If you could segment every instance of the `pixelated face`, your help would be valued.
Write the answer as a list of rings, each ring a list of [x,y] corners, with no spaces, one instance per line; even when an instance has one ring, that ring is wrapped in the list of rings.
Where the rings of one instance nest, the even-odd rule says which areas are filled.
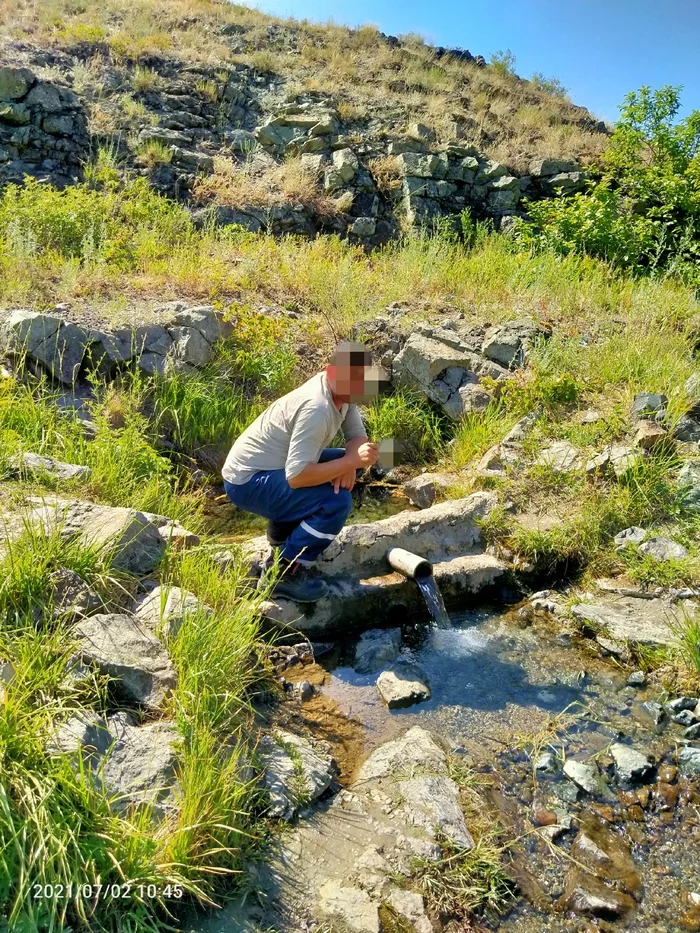
[[[359,343],[343,342],[338,345],[331,364],[327,368],[328,377],[335,395],[352,403],[364,402],[376,395],[385,377],[379,368],[373,365],[369,351]]]

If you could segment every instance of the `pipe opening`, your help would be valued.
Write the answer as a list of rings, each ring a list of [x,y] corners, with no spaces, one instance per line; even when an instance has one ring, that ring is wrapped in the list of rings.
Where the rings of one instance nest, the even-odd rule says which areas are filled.
[[[387,553],[387,560],[391,567],[402,574],[409,579],[420,580],[424,580],[432,577],[433,573],[432,564],[427,560],[402,548],[391,548]]]

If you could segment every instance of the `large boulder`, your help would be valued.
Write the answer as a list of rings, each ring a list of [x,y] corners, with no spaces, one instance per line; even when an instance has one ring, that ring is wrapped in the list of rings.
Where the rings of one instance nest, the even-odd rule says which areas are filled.
[[[86,664],[93,665],[101,672],[117,681],[117,689],[128,702],[150,709],[158,708],[171,693],[177,682],[176,672],[162,643],[142,625],[129,614],[98,614],[83,620],[75,626],[74,633],[79,640],[78,651],[81,661]]]
[[[87,331],[58,317],[33,311],[19,309],[7,314],[0,327],[0,342],[6,351],[16,357],[25,356],[31,361],[39,365],[55,378],[66,385],[73,385],[77,380],[89,340],[89,335]]]
[[[149,806],[156,816],[163,816],[175,809],[172,793],[176,780],[177,747],[180,737],[174,725],[166,722],[156,722],[138,726],[128,713],[121,712],[104,720],[94,712],[86,711],[72,716],[59,726],[49,746],[50,753],[72,756],[79,752],[83,762],[111,798],[111,806],[118,813],[132,806]]]
[[[47,497],[40,499],[33,497],[28,500],[31,508],[26,517],[29,524],[49,534],[57,532],[67,538],[79,538],[86,547],[111,550],[113,567],[135,574],[146,574],[153,571],[164,554],[169,542],[175,539],[182,540],[186,543],[195,543],[196,537],[188,535],[181,525],[166,518],[128,508],[105,506],[79,500],[67,500],[56,497]]]

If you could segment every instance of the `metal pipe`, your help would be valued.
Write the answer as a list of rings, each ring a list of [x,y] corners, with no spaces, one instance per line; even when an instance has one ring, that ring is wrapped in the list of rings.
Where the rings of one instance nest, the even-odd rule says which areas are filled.
[[[387,553],[387,558],[388,562],[392,568],[410,579],[425,579],[433,575],[433,571],[432,564],[427,560],[403,548],[393,547]]]

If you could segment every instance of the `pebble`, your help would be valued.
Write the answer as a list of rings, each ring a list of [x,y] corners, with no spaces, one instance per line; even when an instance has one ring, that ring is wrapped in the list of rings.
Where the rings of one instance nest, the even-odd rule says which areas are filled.
[[[534,820],[537,825],[546,826],[556,825],[558,822],[558,816],[554,811],[541,807],[536,807],[534,811]]]
[[[535,767],[536,771],[543,772],[550,774],[556,774],[560,768],[560,761],[554,753],[546,751],[539,755],[535,763]]]
[[[295,692],[301,702],[305,702],[311,699],[315,694],[315,687],[307,680],[303,680],[296,685]]]
[[[642,670],[636,671],[630,674],[627,680],[627,685],[635,687],[644,687],[647,682],[646,674]]]
[[[675,766],[667,764],[662,764],[658,770],[658,781],[665,783],[673,783],[676,779],[678,775],[678,768]]]
[[[641,708],[652,721],[655,726],[660,725],[664,720],[666,715],[663,707],[658,703],[652,701],[648,701],[641,704]]]
[[[675,809],[678,799],[680,791],[679,784],[672,785],[664,783],[658,783],[652,791],[652,798],[656,805],[657,810],[664,811]]]
[[[697,724],[699,720],[698,716],[692,711],[688,709],[684,709],[671,717],[673,722],[687,727]]]
[[[700,722],[696,724],[689,727],[684,730],[683,736],[685,739],[694,740],[700,738]]]
[[[666,708],[670,714],[676,714],[685,710],[694,710],[698,704],[698,699],[685,696],[681,696],[671,701],[666,704]]]

